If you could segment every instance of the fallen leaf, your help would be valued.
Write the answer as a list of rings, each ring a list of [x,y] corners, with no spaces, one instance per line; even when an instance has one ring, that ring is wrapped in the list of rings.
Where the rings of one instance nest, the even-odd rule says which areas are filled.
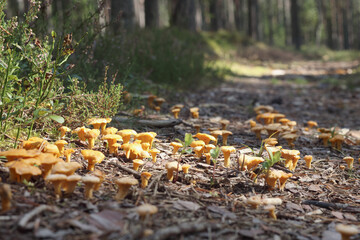
[[[323,232],[322,235],[322,240],[341,240],[341,235],[339,233],[332,231],[327,230]]]
[[[182,210],[188,210],[195,211],[202,207],[198,204],[190,201],[177,200],[177,201],[173,203],[173,207],[176,209],[181,211]]]
[[[323,190],[317,185],[313,184],[309,186],[308,189],[310,191],[318,192]]]
[[[237,218],[235,214],[225,209],[221,208],[217,206],[211,205],[213,206],[208,206],[207,209],[212,212],[219,214],[223,217],[221,218],[226,218],[235,219]]]
[[[102,212],[90,214],[91,215],[87,218],[90,224],[95,226],[100,229],[108,231],[121,230],[124,224],[125,213],[124,215],[124,213],[113,210],[103,210]]]
[[[343,218],[344,220],[343,214],[341,212],[333,211],[330,213],[337,218],[342,220]]]
[[[286,204],[286,208],[290,210],[294,210],[304,213],[304,212],[303,208],[299,205],[291,202],[287,202]]]

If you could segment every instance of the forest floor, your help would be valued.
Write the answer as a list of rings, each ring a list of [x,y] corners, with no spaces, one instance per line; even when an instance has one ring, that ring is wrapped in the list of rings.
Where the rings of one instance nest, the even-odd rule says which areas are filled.
[[[195,93],[179,93],[168,100],[161,115],[149,113],[147,117],[153,119],[169,119],[168,110],[173,104],[182,103],[186,106],[179,116],[184,123],[171,127],[157,128],[138,126],[137,131],[152,131],[158,133],[154,145],[160,152],[154,165],[150,160],[140,170],[152,173],[148,188],[133,187],[127,197],[121,203],[114,200],[117,189],[114,180],[120,177],[132,175],[139,180],[139,173],[131,174],[132,163],[121,153],[117,156],[111,156],[99,141],[94,149],[104,152],[106,156],[105,160],[94,167],[106,173],[106,177],[99,191],[94,192],[94,199],[84,200],[82,186],[77,187],[73,195],[56,200],[52,188],[41,179],[35,179],[34,184],[11,184],[13,199],[13,209],[0,215],[0,239],[142,239],[228,239],[258,239],[341,240],[340,235],[334,230],[337,223],[353,224],[360,227],[360,166],[358,161],[360,150],[360,146],[355,144],[360,135],[360,88],[349,89],[340,84],[335,86],[322,80],[335,77],[340,83],[355,63],[332,63],[308,62],[283,71],[275,77],[267,76],[255,78],[234,76],[228,81],[215,88]],[[171,155],[172,147],[168,144],[177,138],[184,139],[185,133],[196,133],[191,125],[195,123],[201,124],[201,132],[208,132],[208,128],[220,127],[219,119],[230,119],[228,129],[234,133],[229,137],[228,144],[235,147],[238,152],[244,150],[246,145],[254,149],[259,149],[261,143],[250,130],[249,120],[256,117],[253,108],[256,104],[271,105],[277,111],[296,121],[299,135],[294,147],[300,151],[301,157],[292,177],[287,181],[284,191],[267,189],[262,178],[256,183],[250,179],[248,172],[240,171],[235,159],[238,153],[230,155],[233,163],[229,169],[223,167],[221,153],[218,166],[215,171],[215,182],[210,180],[213,174],[213,166],[206,164],[204,159],[199,160],[192,154],[182,155],[181,162],[191,164],[190,173],[185,175],[180,171],[176,183],[167,180],[164,164],[169,161],[177,160],[179,155]],[[337,131],[347,138],[341,152],[322,145],[316,129],[305,130],[307,120],[317,121],[321,128],[337,127]],[[277,220],[271,219],[263,208],[253,209],[246,203],[246,199],[257,194],[262,198],[277,197],[283,200],[281,205],[276,206]],[[144,203],[149,203],[157,206],[159,212],[141,221],[134,208]],[[82,159],[79,149],[85,149],[86,145],[81,143],[71,159],[80,163],[83,167],[78,173],[85,176],[87,163]],[[200,119],[190,119],[185,110],[194,106],[200,107]],[[342,160],[344,156],[351,156],[355,159],[354,168],[342,170],[339,166],[347,164]],[[307,169],[303,159],[305,155],[313,155],[313,169]],[[3,180],[7,182],[8,168],[0,167],[0,174]],[[286,148],[290,148],[284,140],[280,139],[278,144]],[[118,128],[127,127],[114,124]],[[352,239],[360,239],[359,234]],[[284,169],[279,163],[278,168]],[[145,233],[151,234],[144,238]]]

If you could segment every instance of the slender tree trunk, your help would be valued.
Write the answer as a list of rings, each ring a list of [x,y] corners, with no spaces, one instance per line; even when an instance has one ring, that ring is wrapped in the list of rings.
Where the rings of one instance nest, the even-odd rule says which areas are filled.
[[[109,0],[98,0],[98,6],[100,10],[99,19],[99,23],[101,31],[101,34],[104,35],[106,31],[106,27],[109,25],[111,17],[111,1]]]
[[[200,0],[176,0],[173,7],[172,12],[171,21],[173,25],[185,28],[194,31],[198,31],[202,29],[202,18],[201,7],[199,1]]]
[[[258,15],[257,17],[258,11],[258,1],[256,0],[248,0],[248,36],[251,37],[256,40],[259,40],[258,19]]]
[[[283,0],[283,14],[284,28],[285,40],[285,44],[286,46],[291,44],[290,35],[291,30],[290,29],[290,13],[289,15],[290,9],[289,4],[289,0]]]
[[[145,12],[144,1],[142,0],[112,0],[111,5],[111,14],[112,18],[116,16],[117,20],[118,19],[119,24],[120,25],[115,27],[114,31],[116,32],[120,29],[118,28],[123,28],[129,30],[133,30],[137,28],[141,28],[145,27]]]
[[[169,25],[169,4],[168,0],[145,0],[145,19],[146,27],[157,28],[159,28],[164,27]]]
[[[301,46],[301,41],[300,28],[298,14],[299,9],[298,5],[297,0],[291,0],[291,19],[292,37],[292,42],[298,51],[299,50]]]
[[[268,20],[268,40],[270,45],[273,45],[273,13],[272,2],[271,0],[267,0],[266,3],[266,9]]]

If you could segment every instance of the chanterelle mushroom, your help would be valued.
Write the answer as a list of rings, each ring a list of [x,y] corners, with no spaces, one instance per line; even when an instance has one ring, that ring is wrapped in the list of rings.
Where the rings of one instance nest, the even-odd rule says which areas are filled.
[[[131,186],[136,185],[138,184],[138,180],[132,177],[124,177],[119,179],[118,178],[115,182],[118,186],[118,191],[115,197],[116,200],[119,201],[123,200],[126,196]]]
[[[139,215],[141,219],[145,219],[147,216],[152,215],[158,212],[158,208],[156,206],[149,204],[144,204],[136,208],[136,211]]]
[[[335,227],[336,231],[340,233],[342,237],[342,240],[350,240],[350,237],[359,233],[359,231],[357,227],[352,225],[338,224]]]
[[[85,192],[84,190],[85,199],[91,199],[93,196],[93,191],[95,187],[95,185],[99,183],[100,181],[100,179],[98,177],[89,175],[87,175],[82,178],[82,181],[85,185]]]

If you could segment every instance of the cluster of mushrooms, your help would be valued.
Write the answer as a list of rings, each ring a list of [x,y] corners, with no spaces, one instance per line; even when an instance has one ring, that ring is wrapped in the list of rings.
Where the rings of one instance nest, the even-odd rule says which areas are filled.
[[[152,146],[157,134],[153,132],[143,132],[139,133],[131,129],[119,129],[112,127],[105,127],[111,122],[112,118],[94,118],[88,120],[88,125],[93,125],[92,129],[83,126],[72,130],[66,126],[59,127],[60,139],[53,143],[37,137],[33,137],[22,143],[21,148],[0,152],[0,156],[5,156],[7,160],[5,166],[9,168],[9,181],[21,183],[33,179],[42,178],[47,182],[52,184],[56,197],[60,198],[64,195],[71,195],[80,181],[84,186],[84,194],[86,199],[91,199],[94,191],[98,191],[105,178],[105,174],[96,168],[96,164],[101,163],[106,157],[101,151],[93,150],[98,139],[102,140],[107,146],[109,155],[119,156],[120,148],[128,160],[132,161],[134,170],[140,172],[141,179],[140,188],[146,188],[153,173],[146,171],[143,166],[150,158],[155,164],[157,155],[160,151]],[[298,136],[296,127],[297,123],[286,118],[284,114],[278,113],[270,106],[259,106],[254,109],[257,115],[255,120],[250,120],[251,131],[255,133],[257,138],[263,141],[265,150],[262,156],[240,152],[233,146],[228,146],[228,137],[233,133],[226,129],[230,122],[224,119],[220,121],[219,128],[209,128],[207,133],[201,131],[201,126],[197,124],[192,125],[196,130],[195,139],[190,146],[196,157],[200,161],[204,160],[208,165],[212,164],[210,151],[219,145],[222,153],[222,164],[226,169],[237,165],[241,171],[247,171],[254,180],[263,178],[269,189],[273,190],[278,187],[280,191],[284,190],[287,180],[292,176],[300,157],[300,151],[294,149],[294,142]],[[64,139],[68,132],[76,134],[81,141],[87,141],[88,148],[80,151],[83,158],[87,163],[88,174],[81,176],[75,173],[82,165],[70,159],[76,149],[64,148],[69,143]],[[266,174],[257,176],[255,169],[265,160],[266,155],[274,154],[280,152],[288,172],[271,168]],[[131,187],[139,185],[139,181],[133,177],[122,177],[114,181],[118,186],[118,191],[114,199],[121,201],[126,197]],[[262,199],[256,195],[246,200],[248,204],[255,208],[259,205],[264,205],[272,218],[276,219],[275,206],[281,204],[281,199]],[[174,175],[181,171],[185,175],[189,173],[190,164],[180,165],[180,161],[170,161],[165,164],[168,181],[174,181]],[[334,148],[340,149],[344,137],[338,134],[331,134],[325,129],[320,129],[319,138],[323,139],[325,146],[330,142]],[[2,184],[0,189],[3,211],[10,208],[9,202],[5,199],[11,199],[10,185]],[[158,111],[165,100],[152,95],[148,99],[148,103],[151,108]],[[139,215],[143,216],[156,213],[157,207],[146,204],[139,207]],[[178,142],[170,142],[174,159],[180,150],[185,146]],[[178,104],[170,108],[174,118],[178,118],[180,112],[184,105]],[[199,119],[199,108],[193,106],[190,110],[191,118]],[[291,149],[285,149],[277,145],[280,138],[285,139]],[[308,155],[303,157],[307,167],[311,168],[312,156]],[[347,163],[349,168],[352,168],[354,159],[350,157],[343,158]],[[309,121],[307,131],[317,126],[317,122]],[[263,134],[268,134],[268,138],[262,138]],[[218,141],[221,136],[221,145]]]

